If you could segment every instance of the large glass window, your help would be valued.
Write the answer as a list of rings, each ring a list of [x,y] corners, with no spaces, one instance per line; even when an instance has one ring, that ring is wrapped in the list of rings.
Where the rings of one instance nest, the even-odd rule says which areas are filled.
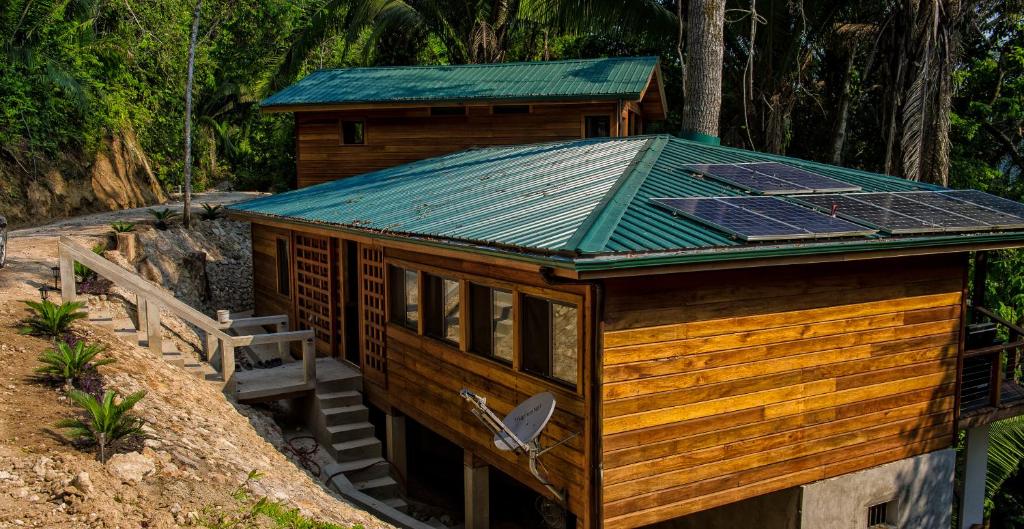
[[[460,286],[457,280],[426,274],[424,284],[424,314],[425,334],[437,338],[458,344],[460,340]]]
[[[577,310],[575,306],[530,296],[522,296],[522,321],[520,326],[522,349],[522,366],[523,370],[561,381],[575,386],[577,382],[578,362],[578,321]]]
[[[413,330],[418,330],[418,310],[419,306],[418,275],[417,271],[393,266],[389,266],[389,293],[390,321]]]
[[[513,294],[509,291],[470,283],[470,302],[469,313],[470,323],[470,350],[481,355],[491,357],[511,365],[513,357]]]

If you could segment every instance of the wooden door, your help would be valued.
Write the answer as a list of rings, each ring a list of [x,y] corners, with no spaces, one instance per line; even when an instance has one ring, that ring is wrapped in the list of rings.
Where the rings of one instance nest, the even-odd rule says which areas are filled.
[[[382,248],[361,244],[358,246],[359,258],[360,313],[362,322],[360,327],[361,361],[363,374],[366,379],[386,388],[387,382],[387,368],[386,343],[385,272]]]
[[[333,298],[338,290],[334,242],[331,238],[315,236],[293,231],[293,258],[295,274],[295,316],[298,329],[313,329],[316,335],[316,347],[318,355],[332,356],[337,347],[336,302]]]

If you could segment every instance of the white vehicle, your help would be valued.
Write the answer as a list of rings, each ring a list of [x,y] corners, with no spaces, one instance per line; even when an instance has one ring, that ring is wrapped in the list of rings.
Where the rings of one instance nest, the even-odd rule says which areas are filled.
[[[4,216],[0,215],[0,268],[4,267],[6,263],[6,250],[8,234],[7,229],[7,222]]]

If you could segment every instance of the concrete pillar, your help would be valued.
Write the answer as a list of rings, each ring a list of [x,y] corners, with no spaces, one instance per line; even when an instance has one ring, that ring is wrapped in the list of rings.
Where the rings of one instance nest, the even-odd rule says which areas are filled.
[[[404,487],[408,476],[407,472],[406,421],[404,416],[400,415],[393,412],[385,415],[387,453],[389,461]]]
[[[965,453],[965,467],[959,514],[960,529],[968,529],[977,524],[982,524],[984,520],[984,504],[987,468],[989,436],[989,424],[984,426],[968,429],[967,433]]]
[[[160,308],[158,304],[151,300],[147,300],[146,305],[146,328],[148,347],[152,354],[158,358],[163,358],[162,335],[162,331],[160,317]]]
[[[465,529],[489,529],[490,516],[489,511],[489,467],[467,450],[464,456],[464,491]]]
[[[62,302],[71,302],[76,300],[76,284],[73,265],[74,261],[72,257],[64,251],[60,251],[59,256],[59,260],[61,287],[61,292]]]

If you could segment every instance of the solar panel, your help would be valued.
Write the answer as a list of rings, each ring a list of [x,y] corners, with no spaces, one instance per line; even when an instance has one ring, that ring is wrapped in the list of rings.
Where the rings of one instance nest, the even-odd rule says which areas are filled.
[[[859,186],[852,185],[821,175],[777,162],[756,162],[754,163],[720,164],[692,164],[685,167],[689,170],[704,175],[712,179],[755,193],[769,195],[848,192],[861,190]]]
[[[826,212],[835,212],[838,216],[875,227],[890,234],[987,231],[999,229],[1024,229],[1024,219],[955,198],[947,192],[918,191],[914,192],[880,193],[860,193],[841,195],[800,196],[798,200]],[[979,200],[992,196],[983,193]]]
[[[775,197],[749,197],[690,198],[651,198],[652,202],[664,208],[735,236],[746,241],[758,241],[861,236],[875,234],[875,230],[840,219],[825,215]]]
[[[980,191],[974,190],[956,190],[942,192],[942,195],[981,206],[987,208],[1017,217],[1024,218],[1024,204],[1003,198]]]

